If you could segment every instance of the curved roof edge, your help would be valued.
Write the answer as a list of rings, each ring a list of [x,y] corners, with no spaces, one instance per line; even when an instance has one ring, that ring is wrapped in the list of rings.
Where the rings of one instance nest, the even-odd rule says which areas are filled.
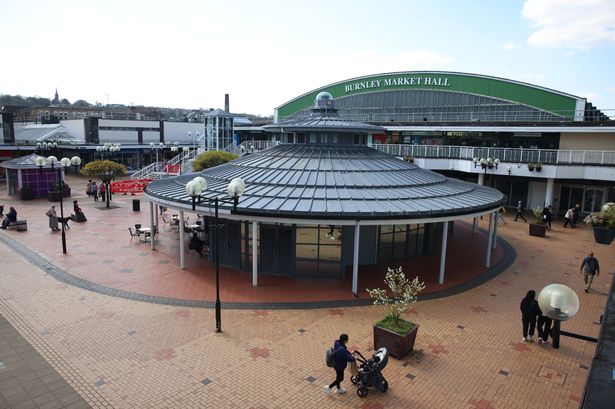
[[[424,89],[470,93],[503,99],[534,107],[561,115],[561,111],[572,113],[564,116],[574,119],[574,112],[585,109],[586,99],[559,91],[515,80],[479,74],[442,71],[403,71],[397,72],[375,74],[352,78],[323,86],[303,94],[275,108],[274,118],[287,117],[312,105],[318,93],[325,91],[337,98],[377,91]]]

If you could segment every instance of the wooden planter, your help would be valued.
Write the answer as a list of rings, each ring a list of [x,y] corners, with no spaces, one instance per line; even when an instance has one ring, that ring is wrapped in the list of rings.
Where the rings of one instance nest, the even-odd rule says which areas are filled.
[[[543,224],[540,224],[532,223],[530,224],[529,225],[529,235],[543,237],[545,237],[547,229],[547,225]]]
[[[49,191],[48,194],[48,201],[53,202],[59,202],[60,200],[60,192],[58,191]],[[70,188],[64,188],[62,192],[62,197],[66,198],[71,196],[71,192]]]
[[[413,349],[419,325],[415,324],[414,328],[406,335],[401,335],[391,330],[374,325],[373,328],[374,350],[383,347],[387,348],[389,354],[399,360]]]
[[[34,199],[34,195],[32,191],[30,190],[26,191],[20,191],[19,194],[19,198],[24,201],[27,200],[32,200]]]
[[[612,243],[615,238],[615,230],[606,229],[598,227],[594,227],[593,229],[594,233],[594,238],[596,243],[601,244],[608,245]]]

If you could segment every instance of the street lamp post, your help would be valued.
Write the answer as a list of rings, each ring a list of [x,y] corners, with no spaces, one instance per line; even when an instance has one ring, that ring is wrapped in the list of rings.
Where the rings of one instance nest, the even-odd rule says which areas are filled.
[[[188,131],[188,137],[192,139],[192,146],[194,151],[196,149],[195,142],[197,140],[200,138],[200,133],[198,130],[195,134],[195,136],[194,137],[191,131]]]
[[[35,162],[39,167],[39,172],[47,164],[49,164],[52,170],[57,166],[60,201],[60,207],[62,222],[62,234],[61,232],[63,254],[67,254],[66,243],[65,226],[63,208],[63,187],[64,181],[62,175],[72,164],[76,167],[81,163],[81,159],[79,157],[75,156],[71,159],[64,157],[58,163],[58,159],[54,156],[49,156],[48,158],[42,157],[36,157]]]
[[[218,218],[219,202],[233,203],[233,212],[235,212],[237,207],[239,198],[245,190],[245,182],[240,178],[234,178],[229,184],[227,190],[229,198],[219,199],[217,195],[213,198],[206,198],[210,203],[213,201],[215,210],[214,217],[214,245],[215,247],[214,258],[216,269],[216,297],[215,308],[216,330],[217,334],[221,332],[221,311],[219,275],[219,263]],[[187,193],[192,199],[192,210],[195,211],[196,209],[195,201],[201,202],[201,193],[207,188],[207,183],[205,179],[199,176],[187,183],[185,188]]]
[[[487,169],[491,169],[495,167],[495,169],[497,169],[500,162],[500,160],[496,158],[497,159],[493,159],[489,157],[487,158],[480,158],[474,157],[476,158],[473,158],[474,167],[476,167],[480,165],[482,169],[484,169],[485,175],[487,171]]]
[[[541,290],[538,295],[537,300],[541,310],[544,315],[554,320],[554,324],[552,332],[552,348],[559,349],[560,335],[565,335],[596,342],[596,340],[583,336],[562,331],[560,327],[561,321],[565,321],[571,318],[578,312],[579,306],[579,299],[575,292],[570,288],[562,284],[549,284]]]

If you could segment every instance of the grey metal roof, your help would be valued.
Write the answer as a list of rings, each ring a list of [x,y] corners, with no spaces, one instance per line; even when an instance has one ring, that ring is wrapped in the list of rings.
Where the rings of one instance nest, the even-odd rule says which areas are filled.
[[[209,112],[209,113],[204,116],[208,117],[233,117],[235,116],[221,109],[216,109]]]
[[[27,141],[33,143],[51,140],[55,140],[59,143],[68,144],[79,142],[65,127],[59,124],[46,124],[42,125],[39,124],[35,125],[27,125],[22,127],[18,126],[15,127],[15,141]]]
[[[34,159],[41,155],[33,154],[28,155],[1,162],[0,166],[10,169],[34,169],[40,167],[35,163]]]
[[[237,213],[258,216],[297,218],[324,218],[369,219],[442,217],[467,214],[496,208],[503,203],[503,194],[494,189],[446,177],[366,146],[346,145],[311,145],[288,144],[277,146],[204,171],[152,182],[147,187],[146,194],[154,199],[180,203],[183,207],[191,203],[191,199],[185,192],[185,185],[196,176],[204,176],[208,183],[207,190],[201,194],[203,198],[225,197],[228,184],[235,177],[242,177],[247,185],[244,195],[240,198]],[[210,205],[205,200],[196,209],[209,209]],[[222,208],[231,208],[226,204],[220,204]]]
[[[265,125],[264,129],[269,132],[296,131],[306,131],[311,130],[345,132],[354,132],[384,133],[386,128],[359,122],[351,121],[327,114],[321,115],[314,115],[307,117],[293,118],[277,124]]]

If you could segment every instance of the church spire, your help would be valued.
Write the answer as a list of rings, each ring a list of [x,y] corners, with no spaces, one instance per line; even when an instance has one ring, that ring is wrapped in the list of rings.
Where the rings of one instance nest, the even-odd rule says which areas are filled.
[[[59,105],[60,102],[58,92],[56,86],[55,94],[54,98],[52,102],[52,105]]]

